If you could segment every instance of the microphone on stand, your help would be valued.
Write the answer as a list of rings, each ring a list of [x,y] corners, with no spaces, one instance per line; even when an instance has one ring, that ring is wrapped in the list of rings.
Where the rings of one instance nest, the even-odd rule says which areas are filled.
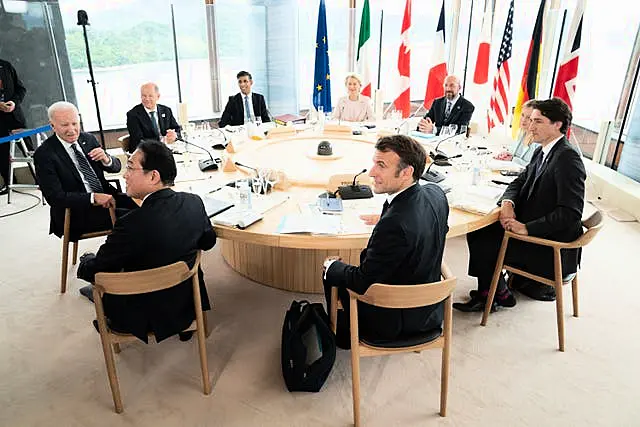
[[[341,199],[345,200],[356,199],[364,199],[373,197],[373,193],[370,186],[366,185],[360,185],[356,184],[357,178],[358,176],[367,171],[366,167],[365,169],[355,175],[353,181],[351,185],[347,185],[339,186],[337,191],[340,195]]]
[[[418,112],[424,108],[424,103],[420,104],[419,108],[407,118],[398,125],[397,132],[399,134],[401,129],[403,125],[407,123],[408,121],[416,116]]]
[[[438,150],[439,147],[441,143],[445,141],[453,138],[457,136],[458,136],[458,134],[454,134],[454,135],[449,136],[442,139],[437,143],[434,149],[434,151],[431,151],[429,155],[435,161],[443,160],[445,161],[449,159],[450,158],[455,158],[453,157],[448,157],[445,153]],[[454,156],[457,157],[461,157],[459,156]]]
[[[198,164],[201,171],[205,172],[206,171],[217,170],[219,167],[216,161],[208,150],[201,146],[186,140],[181,137],[176,140],[182,141],[187,144],[197,147],[205,152],[209,155],[210,159],[203,159],[199,160]]]
[[[217,150],[221,150],[225,149],[228,142],[227,137],[224,131],[218,127],[217,128],[213,128],[222,134],[224,141],[222,144],[218,143],[219,144],[214,144],[213,143],[212,148]]]
[[[431,167],[436,163],[432,162],[424,173],[420,178],[428,182],[438,183],[442,181],[446,178],[445,175],[442,174],[436,171],[430,171]]]

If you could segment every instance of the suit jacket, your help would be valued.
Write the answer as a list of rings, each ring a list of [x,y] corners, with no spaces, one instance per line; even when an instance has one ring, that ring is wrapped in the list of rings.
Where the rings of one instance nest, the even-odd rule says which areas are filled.
[[[149,195],[144,201],[140,208],[132,211],[117,220],[113,230],[95,256],[83,257],[78,270],[78,277],[93,282],[97,272],[138,271],[168,265],[178,261],[185,261],[191,267],[198,249],[208,250],[215,245],[216,236],[199,195],[179,192],[166,188]],[[157,342],[174,335],[188,327],[195,318],[191,279],[170,288],[146,294],[130,295],[105,295],[103,300],[106,315],[114,329],[129,332],[146,342],[148,332],[154,332]],[[211,308],[200,270],[200,288],[204,310]]]
[[[3,95],[3,102],[13,101],[17,107],[10,113],[0,112],[0,135],[7,134],[10,130],[22,128],[26,128],[26,123],[24,115],[20,105],[25,97],[26,89],[20,80],[14,67],[8,62],[0,59],[0,95]]]
[[[536,166],[543,153],[541,147],[535,151],[529,164],[523,172],[508,186],[500,200],[508,199],[514,201],[515,207],[516,219],[526,225],[529,235],[568,243],[578,238],[583,232],[581,222],[584,204],[585,184],[586,172],[581,156],[569,143],[564,136],[553,147],[544,162],[540,174],[536,175]],[[552,278],[554,273],[551,249],[514,241],[513,249],[509,246],[509,257],[524,259],[532,273]],[[563,275],[575,272],[580,259],[580,251],[576,249],[562,251]]]
[[[423,186],[415,184],[399,194],[395,197],[376,225],[366,247],[361,253],[359,266],[348,265],[340,261],[333,262],[327,271],[325,280],[332,285],[350,289],[362,295],[374,283],[397,285],[410,285],[441,281],[441,265],[446,236],[449,210],[446,198],[439,186],[431,184]],[[413,334],[441,327],[443,319],[443,303],[429,306],[409,309],[392,309],[376,307],[359,302],[359,325],[363,337],[376,341],[389,341],[409,336]],[[349,301],[342,301],[344,306]]]
[[[241,93],[239,93],[234,96],[230,97],[223,113],[219,121],[219,127],[223,127],[227,125],[240,125],[244,124],[244,119],[245,115],[244,110],[243,97]],[[260,117],[263,122],[269,122],[271,121],[269,113],[266,106],[264,96],[260,94],[252,92],[252,104],[255,117]]]
[[[72,208],[71,234],[71,241],[76,241],[79,235],[84,232],[91,216],[96,215],[109,215],[104,208],[92,206],[90,195],[87,191],[78,170],[60,141],[55,134],[43,143],[34,153],[34,162],[39,185],[45,199],[50,204],[50,232],[61,238],[63,234],[65,208]],[[103,188],[105,193],[114,195],[118,194],[115,188],[108,184],[104,176],[104,171],[113,173],[120,172],[121,164],[118,158],[111,156],[112,162],[111,166],[105,167],[101,162],[91,160],[87,155],[87,158]],[[101,145],[93,135],[81,131],[78,142],[85,155]]]
[[[461,95],[452,108],[449,117],[445,120],[446,97],[442,97],[435,100],[424,118],[430,118],[437,128],[437,134],[439,135],[442,127],[452,124],[458,125],[458,130],[463,124],[468,126],[475,108],[472,103],[463,97]]]
[[[133,153],[140,142],[144,139],[155,140],[159,141],[161,137],[166,135],[168,129],[174,129],[181,138],[181,129],[173,115],[171,108],[157,103],[157,113],[160,131],[160,136],[156,133],[150,117],[142,104],[138,104],[127,112],[127,127],[129,134],[129,152]]]

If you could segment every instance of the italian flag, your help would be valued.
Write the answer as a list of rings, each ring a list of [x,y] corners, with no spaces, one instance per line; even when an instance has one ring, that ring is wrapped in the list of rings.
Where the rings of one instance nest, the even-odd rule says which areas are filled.
[[[362,79],[362,88],[361,92],[363,96],[371,97],[371,91],[370,54],[372,44],[370,26],[370,17],[369,0],[365,0],[363,5],[362,16],[360,26],[357,56],[357,69]]]

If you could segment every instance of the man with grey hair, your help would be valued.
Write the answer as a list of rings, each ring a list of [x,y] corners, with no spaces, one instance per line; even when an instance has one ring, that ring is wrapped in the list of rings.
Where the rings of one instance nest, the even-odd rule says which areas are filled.
[[[103,150],[94,136],[88,133],[80,132],[80,120],[77,108],[71,103],[59,101],[49,107],[48,114],[54,135],[47,139],[34,153],[34,162],[39,185],[45,199],[50,204],[50,232],[61,238],[64,231],[65,208],[71,208],[70,241],[77,241],[80,234],[112,228],[108,208],[113,207],[131,209],[136,207],[135,203],[127,196],[118,193],[116,189],[107,183],[103,172],[118,173],[121,168],[121,163],[117,158],[109,155]]]
[[[137,105],[127,112],[127,127],[129,134],[129,143],[128,152],[133,153],[138,145],[143,140],[154,140],[168,143],[172,143],[181,137],[180,132],[180,128],[169,107],[158,103],[160,96],[160,92],[157,84],[151,82],[141,85],[141,103]]]
[[[443,82],[444,96],[434,100],[432,106],[424,117],[419,123],[418,130],[425,133],[431,133],[439,135],[443,126],[448,126],[454,124],[458,127],[457,132],[460,132],[462,126],[468,126],[475,108],[474,105],[460,94],[461,86],[459,78],[453,75],[448,75]]]

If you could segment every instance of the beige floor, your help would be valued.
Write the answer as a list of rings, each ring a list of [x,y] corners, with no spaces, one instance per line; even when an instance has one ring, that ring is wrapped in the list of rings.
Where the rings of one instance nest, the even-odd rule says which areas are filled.
[[[333,371],[320,394],[291,394],[286,391],[280,374],[280,338],[283,315],[291,300],[304,297],[260,286],[233,273],[215,249],[207,253],[204,262],[207,285],[215,307],[210,319],[215,328],[207,344],[214,391],[208,398],[201,394],[196,344],[170,339],[158,345],[130,344],[116,358],[126,412],[120,416],[114,413],[98,336],[91,325],[95,309],[76,292],[82,284],[74,277],[65,296],[58,293],[60,241],[48,235],[48,208],[40,206],[25,213],[0,220],[1,259],[0,290],[0,426],[81,426],[142,425],[169,426],[348,426],[352,420],[349,352],[340,351]],[[536,302],[520,296],[517,307],[492,315],[488,328],[479,327],[479,316],[455,313],[448,418],[438,417],[440,356],[438,351],[367,359],[362,362],[363,423],[370,426],[413,425],[506,426],[630,426],[639,424],[640,369],[637,362],[639,356],[640,293],[637,282],[640,275],[640,224],[608,221],[605,230],[585,252],[581,280],[581,318],[566,318],[567,350],[563,355],[556,350],[555,304]],[[446,260],[460,280],[455,296],[461,300],[475,284],[465,275],[467,254],[464,239],[448,241]],[[81,251],[97,249],[100,240],[83,242]],[[15,206],[28,205],[32,200],[18,195]],[[4,196],[0,201],[0,215],[7,212]]]

